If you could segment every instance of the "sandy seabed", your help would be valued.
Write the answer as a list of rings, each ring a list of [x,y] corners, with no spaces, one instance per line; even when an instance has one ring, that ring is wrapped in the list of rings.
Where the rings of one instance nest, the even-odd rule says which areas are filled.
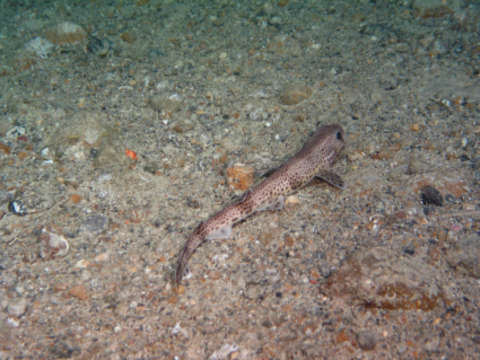
[[[476,359],[480,349],[480,4],[476,1],[359,1],[280,0],[276,1],[24,1],[0,0],[0,359]],[[255,182],[296,152],[319,125],[339,122],[345,131],[347,144],[334,169],[346,182],[343,191],[318,182],[296,192],[283,210],[260,212],[235,227],[231,239],[208,241],[195,252],[181,286],[175,293],[171,281],[177,257],[192,229],[242,193],[228,185],[227,170],[240,163],[255,170]]]

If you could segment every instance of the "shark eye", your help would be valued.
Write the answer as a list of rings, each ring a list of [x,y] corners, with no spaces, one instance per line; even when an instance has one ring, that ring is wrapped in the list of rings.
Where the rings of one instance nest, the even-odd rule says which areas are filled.
[[[343,140],[343,137],[341,132],[339,131],[337,131],[336,134],[336,139],[339,140]]]

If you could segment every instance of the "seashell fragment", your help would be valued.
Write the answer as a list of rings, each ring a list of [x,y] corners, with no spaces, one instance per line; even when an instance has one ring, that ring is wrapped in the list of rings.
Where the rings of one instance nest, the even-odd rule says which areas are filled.
[[[51,42],[58,45],[73,44],[86,40],[87,36],[86,32],[80,25],[70,22],[64,22],[59,24],[55,28],[51,29],[46,32],[46,38]]]
[[[59,234],[53,232],[43,227],[40,237],[43,242],[40,251],[40,257],[44,259],[51,259],[57,256],[62,257],[66,256],[69,250],[69,244],[65,237]]]
[[[47,40],[43,38],[39,37],[35,37],[35,38],[31,40],[25,44],[25,49],[27,53],[32,53],[39,57],[39,58],[46,59],[53,49],[54,45],[54,44]]]
[[[88,52],[96,55],[101,57],[105,57],[111,49],[112,47],[112,42],[106,39],[101,39],[96,37],[92,35],[91,35],[89,36],[88,37],[88,41],[87,46],[86,48]]]
[[[23,216],[27,215],[27,210],[24,204],[21,200],[13,200],[8,203],[8,210],[15,215],[19,216]]]

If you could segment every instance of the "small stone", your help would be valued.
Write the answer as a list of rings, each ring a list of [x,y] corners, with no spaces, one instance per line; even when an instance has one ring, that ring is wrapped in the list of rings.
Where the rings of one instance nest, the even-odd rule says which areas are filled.
[[[104,262],[108,260],[109,258],[109,253],[107,252],[103,252],[105,253],[102,253],[96,256],[94,260],[96,261],[94,262]]]
[[[294,105],[298,104],[308,98],[312,95],[312,89],[306,85],[298,84],[292,84],[294,85],[289,85],[285,87],[282,91],[280,95],[280,102],[285,105]]]
[[[285,206],[295,206],[299,204],[300,202],[299,198],[295,195],[289,195],[285,200]]]
[[[0,144],[0,151],[1,151],[5,154],[7,155],[10,154],[10,150],[11,150],[9,146],[5,144],[1,143]]]
[[[52,52],[54,45],[53,43],[43,38],[39,37],[35,37],[35,38],[31,40],[27,43],[25,45],[25,51],[29,53],[32,53],[39,57],[39,58],[46,59],[51,52]]]
[[[10,316],[7,320],[7,324],[12,327],[19,327],[20,323],[19,321],[13,318],[10,318]]]
[[[73,287],[69,290],[68,294],[78,299],[83,300],[87,300],[89,296],[88,297],[88,293],[86,289],[83,285],[78,285]]]
[[[407,175],[414,175],[420,172],[421,168],[421,164],[417,156],[412,156],[414,155],[410,156],[406,172]]]
[[[88,268],[86,267],[90,266],[90,262],[89,261],[85,259],[82,259],[80,260],[76,263],[74,267],[77,268]]]
[[[26,313],[28,303],[26,299],[25,298],[21,298],[11,302],[8,306],[7,309],[7,313],[11,316],[19,317]]]
[[[282,24],[282,18],[278,16],[275,16],[271,18],[269,22],[272,25],[277,25],[277,26]]]
[[[414,244],[411,243],[407,245],[403,248],[403,252],[408,255],[414,255],[415,253],[415,248]]]
[[[46,32],[46,36],[49,41],[55,44],[59,45],[74,44],[83,41],[87,39],[87,34],[85,30],[79,25],[71,22],[64,22],[59,24],[55,27]]]
[[[424,205],[428,205],[432,204],[438,206],[442,206],[443,204],[443,198],[440,192],[435,188],[429,185],[427,185],[421,188],[421,200]]]
[[[39,239],[42,243],[40,250],[40,257],[44,259],[51,259],[57,256],[62,257],[68,254],[69,248],[69,244],[63,235],[61,235],[49,230],[48,228],[43,228],[39,236]]]
[[[82,197],[78,194],[74,193],[76,194],[71,194],[70,197],[70,201],[75,204],[78,204],[82,199]]]
[[[367,351],[372,350],[375,348],[376,344],[376,340],[374,335],[369,332],[364,331],[357,334],[357,340],[359,347],[363,350]]]
[[[12,213],[18,216],[23,216],[27,215],[27,210],[25,206],[21,200],[13,200],[8,203],[8,210]]]
[[[98,214],[94,214],[96,215],[91,215],[87,217],[86,222],[85,220],[84,225],[87,231],[92,232],[98,232],[104,230],[108,222],[106,217],[102,215]]]

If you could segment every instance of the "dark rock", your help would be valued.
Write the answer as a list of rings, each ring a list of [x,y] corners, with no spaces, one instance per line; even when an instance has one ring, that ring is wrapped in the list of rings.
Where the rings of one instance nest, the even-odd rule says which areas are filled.
[[[442,206],[443,204],[443,198],[440,192],[435,188],[429,185],[427,185],[421,188],[421,200],[424,205],[428,205],[433,204],[431,205]]]
[[[364,331],[357,334],[357,340],[359,347],[363,350],[367,351],[372,350],[375,348],[376,344],[376,339],[374,335],[373,334],[369,332]]]
[[[104,230],[108,222],[106,217],[102,215],[98,214],[95,214],[88,216],[85,222],[84,223],[85,229],[90,232],[98,232]]]

